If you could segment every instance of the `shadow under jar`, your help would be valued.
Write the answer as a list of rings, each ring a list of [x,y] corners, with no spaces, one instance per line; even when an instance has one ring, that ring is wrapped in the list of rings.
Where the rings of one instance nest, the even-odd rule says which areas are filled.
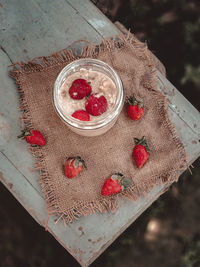
[[[123,107],[124,101],[124,92],[122,82],[120,78],[116,72],[107,64],[100,60],[92,59],[86,58],[88,59],[82,59],[76,60],[64,67],[57,77],[53,89],[53,103],[56,111],[59,116],[68,127],[74,132],[80,135],[87,136],[97,136],[103,134],[109,130],[115,123]],[[62,98],[66,97],[70,99],[69,92],[70,85],[64,92],[63,88],[69,76],[76,74],[77,77],[82,78],[79,74],[85,72],[95,72],[101,74],[106,77],[110,79],[116,88],[116,92],[114,101],[111,107],[104,113],[98,116],[90,116],[93,118],[89,121],[82,121],[72,117],[72,112],[67,110],[67,103],[63,104],[64,102]],[[73,101],[73,103],[77,103],[81,100],[75,100],[71,99],[68,101]],[[88,101],[86,99],[82,101]],[[92,87],[92,81],[91,84]]]

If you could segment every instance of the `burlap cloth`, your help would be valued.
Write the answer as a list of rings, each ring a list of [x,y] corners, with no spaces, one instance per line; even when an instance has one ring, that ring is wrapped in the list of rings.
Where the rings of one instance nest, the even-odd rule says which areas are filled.
[[[39,130],[46,136],[47,143],[45,147],[36,147],[30,148],[37,161],[36,166],[40,171],[42,190],[48,206],[48,213],[53,214],[67,223],[78,217],[98,212],[115,211],[118,206],[118,196],[126,196],[133,201],[150,190],[154,185],[168,181],[172,182],[177,180],[182,170],[186,169],[186,157],[184,148],[169,119],[166,107],[166,99],[157,89],[157,77],[148,53],[147,46],[131,36],[119,38],[122,40],[104,40],[98,47],[92,44],[85,48],[80,57],[96,58],[106,62],[115,69],[122,79],[127,97],[133,93],[144,101],[145,110],[143,118],[139,121],[131,121],[127,116],[125,107],[122,111],[117,122],[112,129],[105,134],[97,137],[83,137],[74,133],[63,123],[55,112],[52,103],[52,87],[57,76],[63,67],[78,57],[70,50],[64,50],[51,56],[35,59],[30,62],[16,64],[10,74],[14,77],[18,86],[20,98],[20,107],[23,113],[23,120],[26,126]],[[118,195],[107,197],[101,196],[101,188],[106,178],[115,171],[119,171],[132,178],[133,184],[128,190]],[[132,159],[132,152],[134,145],[134,137],[140,138],[145,135],[152,152],[148,161],[142,169],[137,169]],[[80,175],[73,179],[67,179],[64,174],[63,167],[66,156],[75,156],[80,155],[86,162],[88,169],[83,171]]]

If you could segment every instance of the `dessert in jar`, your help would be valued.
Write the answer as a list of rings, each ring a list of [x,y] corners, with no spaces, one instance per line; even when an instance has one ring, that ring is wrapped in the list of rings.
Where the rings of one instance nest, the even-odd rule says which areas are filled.
[[[68,65],[61,71],[56,80],[53,89],[53,100],[54,106],[58,114],[64,122],[68,125],[70,129],[78,134],[86,136],[96,136],[104,133],[110,129],[115,123],[124,103],[124,93],[122,83],[117,73],[107,64],[99,60],[93,59],[82,59],[74,61]]]

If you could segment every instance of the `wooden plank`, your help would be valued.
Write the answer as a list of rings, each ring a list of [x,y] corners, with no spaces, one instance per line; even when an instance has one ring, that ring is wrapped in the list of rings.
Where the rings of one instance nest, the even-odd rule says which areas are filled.
[[[88,1],[69,1],[70,5],[66,0],[53,1],[55,0],[47,0],[43,1],[39,0],[31,0],[27,1],[21,0],[10,0],[8,1],[1,1],[0,16],[1,21],[0,36],[0,41],[1,45],[8,55],[11,56],[13,62],[23,60],[25,61],[38,56],[46,56],[56,51],[63,49],[76,40],[85,39],[97,43],[101,41],[103,36],[104,38],[117,33],[116,29],[112,23],[108,23],[108,20],[99,27],[97,32],[96,28],[94,28],[97,24],[91,22],[96,20],[97,9]],[[84,3],[84,6],[87,10],[87,19],[81,15],[78,9],[73,7],[73,3],[77,5],[80,3],[80,8]],[[75,47],[82,47],[86,45],[84,42]],[[102,16],[102,21],[105,21],[105,16]],[[98,16],[100,22],[100,14],[98,10],[99,15]]]
[[[100,214],[89,216],[85,218],[81,218],[81,220],[70,225],[65,228],[60,224],[54,225],[54,221],[52,217],[48,225],[48,229],[71,254],[83,265],[89,262],[91,262],[125,229],[163,192],[168,185],[163,186],[165,187],[155,187],[153,191],[146,197],[134,203],[127,201],[122,201],[119,210],[113,216],[109,213],[104,215]],[[39,180],[38,172],[32,173],[28,170],[33,167],[33,161],[24,143],[16,139],[17,132],[20,128],[19,113],[17,110],[17,101],[16,88],[11,79],[6,76],[6,72],[0,72],[0,77],[2,84],[1,92],[4,92],[2,100],[3,104],[0,108],[2,113],[6,110],[6,122],[12,130],[11,137],[8,141],[4,138],[4,145],[0,147],[12,163],[19,168],[22,175],[22,180],[26,177],[28,183],[40,191],[38,180],[35,185],[34,175],[37,175]],[[19,187],[17,193],[18,198],[23,199],[19,202],[27,203],[28,205],[27,209],[35,210],[39,223],[43,225],[46,217],[45,204],[44,200],[38,192],[39,196],[31,197],[28,203],[27,198],[27,192],[23,190],[26,186],[16,176],[16,169],[13,170],[10,166],[3,170],[3,172],[8,184],[13,184],[13,187],[8,189],[16,196],[16,191],[15,187]],[[191,144],[193,140],[197,140],[197,135],[191,130],[185,133],[185,122],[174,112],[170,108],[172,119],[179,128],[179,133],[183,136],[183,140],[191,161],[196,157],[199,151],[196,145],[191,149]],[[1,54],[1,60],[6,67],[9,62],[5,54]],[[24,163],[24,157],[20,158],[17,156],[22,151],[26,158],[30,156],[30,162]],[[166,88],[160,85],[159,89],[168,91],[172,90],[173,86]],[[113,231],[105,233],[104,227]],[[97,223],[103,226],[96,228]],[[19,115],[13,118],[13,114],[18,114]],[[7,97],[9,91],[9,104]],[[193,115],[197,117],[196,110]],[[4,162],[1,166],[7,166]],[[32,202],[37,204],[36,206],[32,205]],[[83,231],[85,234],[80,237]],[[167,95],[171,98],[171,93]],[[174,104],[173,98],[171,104]],[[10,146],[13,146],[10,152]],[[32,196],[29,191],[28,195]],[[37,190],[33,188],[33,192]],[[35,217],[35,213],[31,215]],[[38,202],[38,197],[41,202]],[[40,207],[43,207],[41,212]],[[6,89],[8,91],[2,91]]]
[[[200,135],[200,127],[199,129],[200,121],[200,114],[191,104],[165,77],[157,70],[158,78],[158,88],[166,97],[168,101],[168,110],[170,118],[173,123],[176,127],[177,132],[181,139],[183,143],[186,150],[187,156],[188,164],[190,164],[196,159],[197,159],[200,154],[200,141],[199,143]],[[189,121],[187,121],[191,119],[192,123]]]
[[[125,230],[128,225],[132,223],[134,213],[134,220],[143,212],[142,206],[146,208],[158,197],[156,186],[146,198],[140,198],[136,205],[129,201],[125,200],[121,203],[120,209],[114,214],[109,213],[105,214],[97,214],[93,216],[84,217],[77,221],[64,227],[63,224],[55,224],[56,218],[52,216],[49,220],[48,225],[48,230],[80,263],[82,266],[86,266],[91,262],[116,238],[119,234]],[[40,225],[44,226],[47,218],[46,208],[46,204],[44,200],[40,195],[14,166],[11,161],[8,161],[4,154],[0,152],[0,179],[7,188],[33,217]],[[112,224],[113,231],[109,230]],[[126,205],[127,209],[123,209],[124,205]],[[125,227],[122,221],[126,222]],[[99,222],[97,228],[97,222]]]
[[[114,36],[118,34],[120,32],[117,27],[114,27],[114,26],[106,16],[98,9],[96,7],[93,3],[88,0],[83,0],[85,1],[79,0],[75,0],[71,1],[69,0],[65,0],[83,19],[103,37]]]
[[[67,1],[61,0],[56,2],[52,0],[46,1],[25,1],[21,0],[17,1],[12,0],[10,1],[1,1],[3,8],[0,8],[0,18],[6,30],[0,36],[1,45],[7,50],[0,51],[0,62],[3,63],[0,67],[0,113],[0,151],[2,151],[0,159],[1,180],[16,197],[34,218],[43,226],[47,215],[45,209],[46,205],[40,190],[38,172],[32,172],[33,164],[33,160],[30,153],[28,152],[26,144],[16,139],[20,129],[20,114],[17,108],[18,104],[17,99],[16,87],[13,82],[7,75],[7,66],[11,61],[22,60],[26,60],[36,56],[51,54],[53,52],[64,48],[73,41],[77,39],[88,39],[94,42],[100,42],[102,38],[113,34],[117,31],[111,22],[108,29],[108,20],[100,27],[94,23],[96,18],[105,19],[88,1]],[[54,236],[84,267],[90,263],[104,251],[107,246],[111,243],[164,191],[168,184],[161,187],[155,187],[145,198],[141,198],[136,202],[131,202],[127,200],[122,200],[120,207],[115,214],[97,214],[83,218],[76,222],[65,227],[61,223],[54,225],[54,217],[51,217],[48,224],[48,229]],[[159,79],[158,88],[166,95],[170,102],[169,110],[172,121],[174,122],[186,148],[189,163],[196,159],[199,154],[200,150],[198,141],[200,132],[198,127],[194,127],[195,124],[199,125],[199,113],[194,109],[190,103],[185,104],[185,100],[173,86],[163,77],[159,73]],[[188,117],[184,113],[191,113],[190,117],[195,118],[192,123],[188,123]],[[65,32],[67,24],[70,28]]]
[[[28,150],[28,145],[17,138],[21,131],[21,122],[20,118],[21,114],[18,108],[18,97],[16,87],[13,80],[8,77],[8,66],[10,63],[8,56],[0,49],[0,63],[1,61],[0,70],[0,81],[1,79],[0,88],[0,151],[2,152],[13,162],[17,169],[21,171],[25,177],[29,177],[29,181],[38,192],[42,195],[41,189],[39,183],[40,176],[38,172],[33,171],[34,160],[31,154]]]
[[[6,187],[22,205],[40,225],[45,225],[45,221],[47,217],[46,208],[46,204],[44,200],[37,190],[34,189],[32,185],[28,180],[24,178],[24,176],[13,164],[4,154],[5,153],[0,152],[0,180]]]
[[[191,129],[200,137],[200,114],[198,110],[193,106],[191,104],[177,89],[173,86],[167,78],[162,75],[160,71],[157,72],[158,77],[159,87],[158,87],[164,95],[166,95],[170,104],[170,108],[183,120],[184,120]]]
[[[12,56],[12,61],[25,60],[38,56],[48,55],[64,48],[72,42],[78,39],[85,39],[89,38],[95,41],[100,41],[101,36],[93,29],[89,27],[86,21],[79,16],[74,9],[61,0],[56,2],[54,1],[37,1],[31,0],[27,1],[19,0],[20,1],[11,0],[1,4],[4,6],[0,9],[1,25],[5,29],[0,36],[1,40],[1,46],[6,49],[7,53]],[[71,26],[76,24],[76,30]],[[46,8],[46,11],[42,9],[45,4]],[[86,30],[81,34],[83,28]],[[63,22],[63,18],[65,18],[65,22]]]

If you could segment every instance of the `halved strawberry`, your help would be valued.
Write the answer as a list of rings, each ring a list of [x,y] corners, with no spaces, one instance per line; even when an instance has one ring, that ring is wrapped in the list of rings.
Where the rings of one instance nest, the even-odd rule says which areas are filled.
[[[95,93],[96,94],[91,94],[89,98],[86,103],[85,107],[87,112],[94,116],[98,116],[102,114],[107,110],[107,105],[108,107],[107,101],[105,97],[106,96],[100,95],[99,97],[99,95]]]
[[[90,116],[88,112],[84,110],[79,110],[75,111],[72,115],[72,117],[73,117],[82,121],[90,121]]]
[[[78,79],[74,80],[69,90],[69,95],[70,93],[71,98],[77,100],[82,99],[87,96],[91,94],[92,90],[92,89],[89,83],[84,79]]]

